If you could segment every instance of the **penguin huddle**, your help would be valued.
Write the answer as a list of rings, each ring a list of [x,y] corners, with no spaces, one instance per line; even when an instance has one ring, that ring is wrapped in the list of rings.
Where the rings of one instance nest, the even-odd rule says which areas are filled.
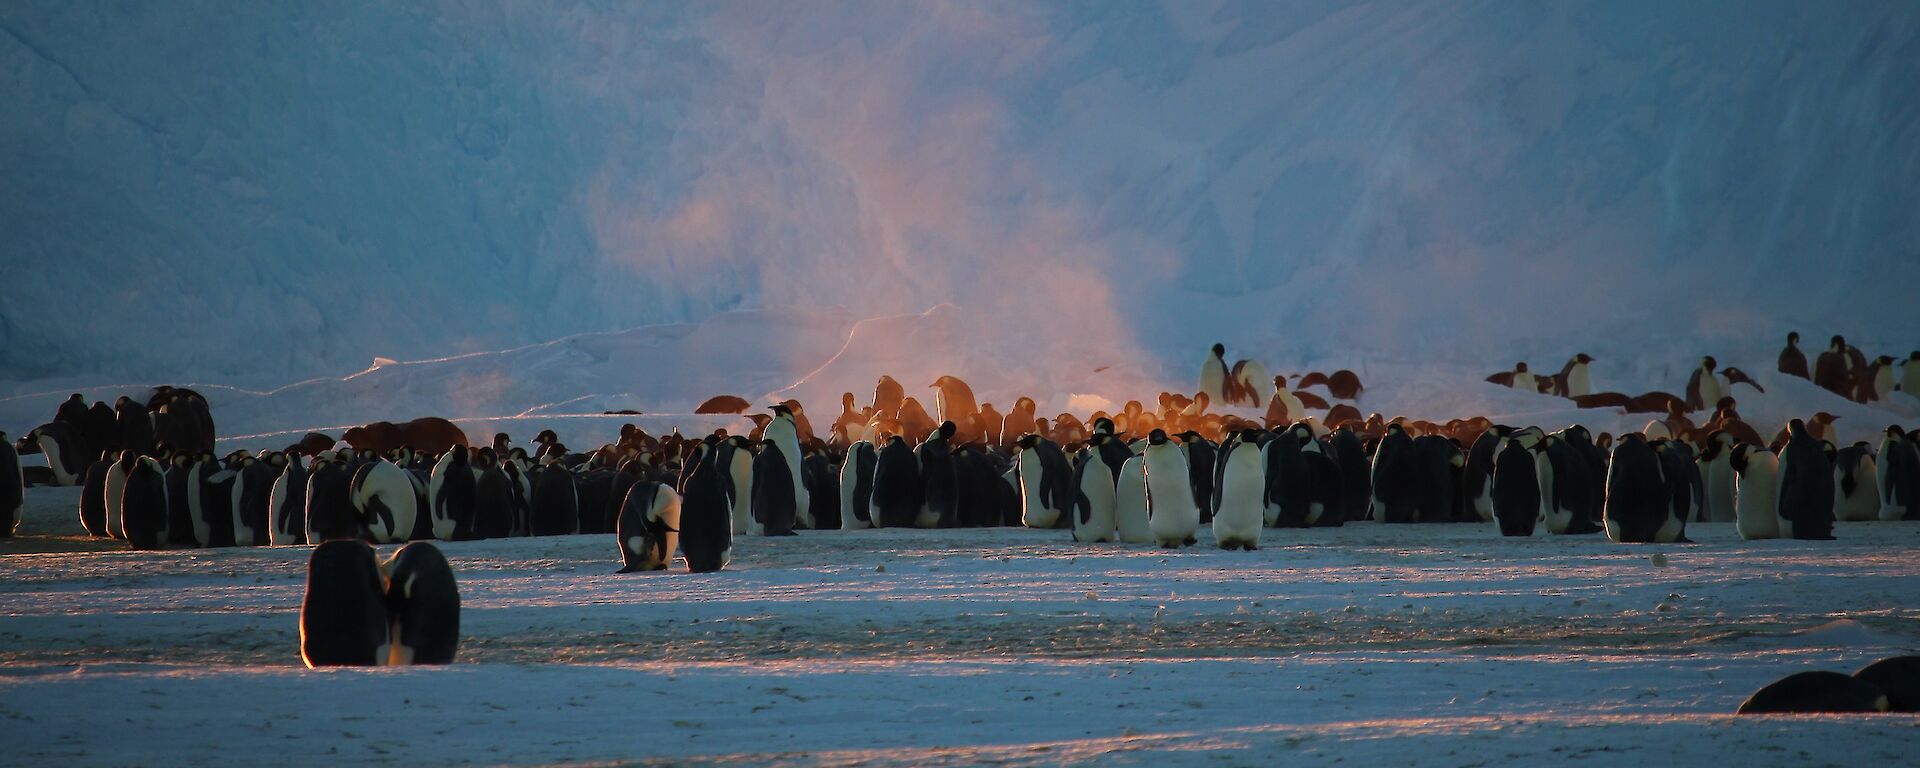
[[[75,393],[57,407],[53,420],[30,431],[10,448],[16,455],[45,455],[46,467],[22,468],[22,485],[78,486],[84,482],[89,469],[99,461],[116,459],[124,450],[147,456],[212,453],[217,433],[206,397],[191,389],[163,386],[152,389],[144,403],[122,395],[112,407],[99,400],[88,406],[83,395]]]
[[[1810,381],[1836,395],[1860,403],[1869,403],[1889,399],[1894,392],[1901,392],[1910,398],[1920,398],[1920,350],[1911,351],[1905,356],[1881,355],[1870,359],[1858,348],[1850,345],[1842,335],[1832,336],[1826,349],[1818,353],[1810,371],[1807,358],[1798,346],[1799,333],[1791,332],[1778,358],[1778,372]]]
[[[307,667],[451,664],[456,658],[459,636],[460,600],[452,569],[441,551],[428,541],[406,544],[384,563],[378,562],[374,548],[362,540],[332,539],[317,545],[310,555],[306,587],[300,611],[301,656]]]
[[[1849,675],[1828,671],[1805,671],[1789,675],[1758,690],[1742,703],[1736,711],[1741,715],[1829,713],[1850,714],[1895,712],[1902,713],[1920,712],[1920,655],[1891,657],[1874,662]]]

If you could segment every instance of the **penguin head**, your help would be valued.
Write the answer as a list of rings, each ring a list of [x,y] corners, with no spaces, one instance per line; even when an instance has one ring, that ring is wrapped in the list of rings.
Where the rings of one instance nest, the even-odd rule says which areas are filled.
[[[937,430],[937,434],[943,439],[952,439],[957,432],[957,426],[952,420],[941,422]]]
[[[776,418],[783,416],[791,417],[791,410],[784,402],[775,404],[769,407]]]
[[[1253,428],[1247,428],[1242,430],[1238,433],[1240,441],[1245,444],[1253,445],[1257,445],[1260,439],[1261,430]]]
[[[1895,361],[1894,357],[1887,355],[1882,355],[1874,361],[1879,365],[1884,366],[1890,365]]]
[[[1396,421],[1388,424],[1385,431],[1390,435],[1404,435],[1406,431],[1404,425]]]
[[[1806,424],[1800,419],[1796,419],[1789,420],[1788,431],[1791,436],[1798,437],[1807,436]]]
[[[1788,333],[1787,342],[1790,347],[1797,345],[1800,336],[1796,331]]]
[[[1830,424],[1841,417],[1823,411],[1816,413],[1812,418],[1812,422],[1820,424]]]
[[[1578,353],[1575,358],[1578,363],[1583,364],[1589,364],[1595,360],[1595,359],[1585,353]]]
[[[1528,372],[1528,365],[1524,362],[1517,362],[1514,370],[1517,373],[1523,373]]]
[[[1150,445],[1158,446],[1167,443],[1169,438],[1166,432],[1160,429],[1155,429],[1150,434],[1148,439]]]
[[[1215,358],[1223,358],[1225,348],[1223,344],[1217,343],[1211,347],[1211,352]],[[75,395],[76,398],[80,396]]]
[[[1037,445],[1040,439],[1038,435],[1033,433],[1029,433],[1020,437],[1016,443],[1016,446],[1021,449],[1032,449]],[[897,437],[892,439],[898,439]]]
[[[1115,426],[1114,421],[1110,418],[1102,417],[1094,420],[1093,426],[1093,430],[1096,435],[1112,435],[1115,431]]]
[[[1705,356],[1702,360],[1702,367],[1709,371],[1713,371],[1717,366],[1717,361],[1711,356]]]
[[[1733,446],[1729,453],[1728,464],[1737,472],[1744,472],[1747,467],[1749,454],[1751,447],[1743,442]]]
[[[1843,351],[1846,346],[1846,342],[1843,336],[1839,335],[1833,335],[1830,341],[1830,349],[1834,351]]]

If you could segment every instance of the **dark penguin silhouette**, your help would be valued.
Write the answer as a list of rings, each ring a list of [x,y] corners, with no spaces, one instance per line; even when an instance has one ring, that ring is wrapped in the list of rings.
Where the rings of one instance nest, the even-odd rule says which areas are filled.
[[[1736,714],[1817,713],[1872,713],[1889,711],[1889,702],[1886,693],[1871,683],[1840,673],[1825,671],[1808,671],[1790,675],[1760,689],[1739,706]]]
[[[916,525],[923,528],[954,527],[957,522],[958,475],[953,462],[950,440],[958,429],[954,422],[943,422],[928,439],[915,449],[915,456],[919,464],[923,496],[922,510],[915,520]]]
[[[1704,482],[1692,451],[1683,441],[1663,440],[1654,444],[1655,451],[1660,460],[1663,478],[1667,491],[1672,519],[1679,521],[1682,530],[1671,540],[1685,542],[1684,523],[1694,517],[1694,512],[1702,507],[1704,493]]]
[[[110,535],[107,530],[108,515],[106,486],[108,474],[116,462],[102,458],[89,467],[84,477],[79,504],[79,516],[82,527],[90,536],[105,537]],[[17,455],[11,454],[11,444],[0,448],[0,484],[19,476]],[[6,460],[11,455],[13,474],[4,474]],[[16,499],[12,510],[17,522],[19,504]],[[0,499],[0,506],[4,505],[4,499]],[[6,509],[0,509],[0,513],[5,513]]]
[[[272,541],[276,544],[298,543],[304,545],[306,532],[305,507],[307,492],[308,471],[304,458],[297,455],[288,455],[286,464],[280,471],[271,492]]]
[[[1816,360],[1813,380],[1819,386],[1841,396],[1850,398],[1853,393],[1853,384],[1849,367],[1848,347],[1843,337],[1836,335],[1831,339],[1829,348],[1819,354]]]
[[[1779,354],[1777,368],[1780,373],[1805,379],[1811,378],[1809,372],[1807,359],[1804,354],[1797,346],[1800,337],[1797,332],[1789,332],[1786,345]]]
[[[190,482],[194,462],[191,456],[176,454],[168,459],[165,480],[169,513],[167,543],[171,546],[198,547],[204,543],[199,537],[192,519],[192,508],[189,502],[190,488],[197,486],[197,481]],[[304,511],[306,500],[304,492],[297,502]]]
[[[1548,507],[1546,521],[1550,533],[1560,534],[1584,534],[1598,532],[1600,476],[1593,471],[1584,452],[1573,440],[1573,432],[1571,427],[1550,437],[1543,445],[1551,472],[1551,499],[1544,499]]]
[[[1791,538],[1810,540],[1831,540],[1834,521],[1834,483],[1832,465],[1823,442],[1810,435],[1803,421],[1794,418],[1788,426],[1789,440],[1780,451],[1777,508],[1783,534],[1790,534]]]
[[[121,397],[116,402],[114,408],[116,429],[120,446],[144,454],[149,454],[153,452],[155,445],[153,425],[151,414],[139,403],[127,397]]]
[[[1541,514],[1541,493],[1534,452],[1517,440],[1509,440],[1495,459],[1492,486],[1492,498],[1494,514],[1503,537],[1531,537]]]
[[[270,543],[270,504],[272,488],[278,474],[277,468],[267,462],[249,458],[241,462],[234,491],[234,501],[237,518],[234,523],[237,542],[249,545],[265,545]]]
[[[1889,712],[1920,712],[1920,656],[1907,655],[1887,658],[1875,662],[1854,673],[1854,679],[1874,685],[1888,696]]]
[[[491,448],[484,448],[479,451],[475,467],[480,473],[475,484],[474,515],[474,532],[476,537],[484,539],[509,537],[512,533],[513,513],[513,484],[499,465]]]
[[[160,547],[168,524],[167,496],[164,476],[157,462],[150,458],[140,458],[129,469],[123,494],[119,502],[129,545],[134,549],[156,549]]]
[[[876,459],[871,500],[871,518],[876,527],[896,528],[912,526],[922,504],[921,482],[917,462],[913,451],[899,435],[888,437],[885,447],[879,451]]]
[[[1350,428],[1343,426],[1329,435],[1326,442],[1330,457],[1338,467],[1342,486],[1343,520],[1350,522],[1365,520],[1372,493],[1371,474],[1364,444]]]
[[[806,455],[801,464],[804,480],[803,485],[807,488],[810,499],[809,509],[814,518],[814,526],[820,530],[834,530],[842,527],[838,469],[822,449]]]
[[[873,482],[877,453],[872,443],[861,441],[851,445],[843,467],[843,473],[839,487],[843,497],[842,522],[844,527],[855,527],[855,521],[871,525],[871,506],[873,494]]]
[[[372,666],[384,663],[388,656],[389,620],[382,577],[372,546],[358,540],[331,540],[320,543],[310,555],[307,582],[300,615],[301,656],[308,667],[337,666]]]
[[[436,538],[458,541],[474,539],[474,509],[476,497],[476,478],[471,468],[468,448],[456,446],[448,450],[437,464],[431,477],[430,490]]]
[[[730,561],[732,539],[731,508],[721,475],[716,467],[720,443],[713,441],[699,446],[693,461],[695,465],[685,480],[679,520],[681,548],[684,552],[689,572],[706,573],[722,570]]]
[[[565,469],[549,466],[528,471],[532,486],[532,497],[530,501],[530,534],[536,536],[565,535],[575,533],[579,528],[581,516],[574,475]],[[611,483],[611,476],[599,478],[603,482]]]
[[[460,601],[457,585],[450,565],[441,551],[429,542],[414,542],[401,547],[384,566],[386,576],[385,605],[391,628],[388,663],[392,665],[437,665],[454,663],[459,639]]]
[[[1470,505],[1483,520],[1493,516],[1492,490],[1493,469],[1500,440],[1512,434],[1513,428],[1503,425],[1495,425],[1475,439],[1468,451],[1463,473],[1464,493]]]
[[[308,541],[315,544],[333,539],[357,539],[361,537],[358,515],[351,502],[351,475],[343,465],[334,461],[317,461],[308,479],[306,511],[309,532]]]
[[[1610,539],[1617,542],[1644,543],[1673,540],[1670,536],[1677,536],[1678,526],[1671,513],[1672,496],[1664,479],[1661,458],[1639,433],[1631,433],[1622,437],[1613,449],[1606,484],[1604,515],[1605,528]]]
[[[1372,501],[1369,515],[1373,519],[1386,523],[1416,523],[1420,494],[1419,483],[1413,439],[1406,433],[1403,426],[1397,423],[1389,425],[1375,452],[1371,469]]]
[[[1289,429],[1277,432],[1260,449],[1264,463],[1265,490],[1263,494],[1264,518],[1268,527],[1308,527],[1311,501],[1311,469],[1304,457],[1298,437]]]
[[[1920,520],[1920,448],[1916,448],[1914,437],[1895,424],[1887,427],[1879,452],[1877,490],[1881,502],[1880,515],[1881,520]]]
[[[1465,519],[1462,477],[1466,457],[1451,439],[1437,435],[1425,435],[1413,440],[1417,496],[1417,521],[1422,522],[1457,522]]]
[[[1212,516],[1211,500],[1214,492],[1214,480],[1217,461],[1218,447],[1195,431],[1190,430],[1178,436],[1187,455],[1190,482],[1196,507],[1200,513],[1202,525],[1210,524]],[[1117,483],[1117,472],[1114,476]]]
[[[0,537],[11,537],[18,528],[24,501],[24,478],[18,453],[4,432],[0,432]],[[91,526],[88,531],[92,535],[98,535]]]
[[[773,537],[798,535],[793,531],[796,524],[797,502],[794,493],[797,484],[791,474],[790,465],[781,447],[774,440],[762,440],[760,452],[754,457],[751,490],[751,510],[754,519],[761,524],[763,535]]]

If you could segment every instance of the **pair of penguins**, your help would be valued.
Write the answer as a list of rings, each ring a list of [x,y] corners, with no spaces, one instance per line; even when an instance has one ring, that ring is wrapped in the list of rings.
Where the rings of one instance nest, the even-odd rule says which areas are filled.
[[[1808,671],[1796,673],[1764,686],[1742,703],[1736,713],[1743,715],[1770,714],[1830,713],[1848,714],[1893,712],[1904,713],[1920,712],[1920,656],[1907,655],[1891,657],[1874,662],[1850,675],[1829,671]]]
[[[320,542],[310,556],[307,581],[300,614],[301,655],[307,667],[448,664],[455,660],[459,638],[460,600],[452,569],[441,551],[429,542],[414,542],[401,547],[386,563],[378,563],[374,547],[359,539],[333,539]]]
[[[795,417],[785,404],[772,405],[773,417],[765,427],[759,453],[754,453],[735,440],[709,436],[696,445],[694,455],[685,462],[678,492],[663,483],[642,481],[630,489],[616,516],[615,531],[623,563],[619,573],[667,570],[676,549],[683,555],[690,573],[718,572],[731,562],[732,534],[752,530],[767,536],[793,536],[797,525],[813,521],[810,497]]]

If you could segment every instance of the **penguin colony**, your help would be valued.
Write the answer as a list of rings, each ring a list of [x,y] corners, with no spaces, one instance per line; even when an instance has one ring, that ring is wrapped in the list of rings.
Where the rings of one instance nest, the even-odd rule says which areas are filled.
[[[1581,406],[1667,414],[1636,434],[1594,436],[1577,423],[1554,432],[1470,418],[1441,423],[1359,414],[1362,384],[1352,371],[1272,376],[1250,360],[1228,365],[1218,344],[1204,361],[1196,394],[1161,393],[1153,410],[1134,400],[1113,413],[1039,415],[1034,399],[1021,397],[1003,414],[952,375],[936,379],[933,413],[892,377],[881,377],[866,407],[850,392],[820,437],[796,400],[773,405],[747,435],[660,436],[628,424],[617,441],[584,453],[569,450],[550,429],[522,448],[503,433],[479,447],[443,418],[366,425],[344,433],[344,447],[320,433],[280,450],[213,455],[214,425],[205,398],[188,389],[158,387],[144,405],[125,397],[111,407],[73,395],[49,422],[0,452],[0,534],[15,530],[23,485],[81,485],[80,522],[87,534],[125,540],[134,548],[315,544],[302,642],[309,663],[445,663],[452,646],[424,652],[415,640],[457,629],[458,600],[445,558],[429,544],[410,545],[379,567],[368,544],[574,534],[615,534],[623,572],[667,570],[679,554],[690,572],[715,572],[729,565],[736,536],[789,536],[803,530],[1015,526],[1061,530],[1080,542],[1120,542],[1174,548],[1195,544],[1203,526],[1222,549],[1258,549],[1265,530],[1377,523],[1480,522],[1507,536],[1602,533],[1617,542],[1683,542],[1688,521],[1735,522],[1742,538],[1831,539],[1835,521],[1920,520],[1920,451],[1912,431],[1889,425],[1880,444],[1837,447],[1826,438],[1832,415],[1792,421],[1769,442],[1738,417],[1733,387],[1753,380],[1704,357],[1683,398],[1656,392],[1636,398],[1591,391],[1590,356],[1577,354],[1554,376],[1536,377],[1522,364],[1489,380],[1570,398]],[[1819,364],[1836,394],[1900,391],[1920,368],[1910,363],[1896,380],[1886,358],[1856,367],[1839,338]],[[410,625],[405,584],[421,584],[441,619]],[[742,398],[721,395],[700,406],[701,413],[740,413],[752,406]],[[1259,420],[1210,411],[1213,402],[1266,409]],[[1800,376],[1794,341],[1791,337],[1779,369]],[[1687,416],[1711,402],[1714,414],[1701,426]],[[44,454],[46,467],[22,467],[21,454]],[[423,574],[395,587],[395,572]]]

